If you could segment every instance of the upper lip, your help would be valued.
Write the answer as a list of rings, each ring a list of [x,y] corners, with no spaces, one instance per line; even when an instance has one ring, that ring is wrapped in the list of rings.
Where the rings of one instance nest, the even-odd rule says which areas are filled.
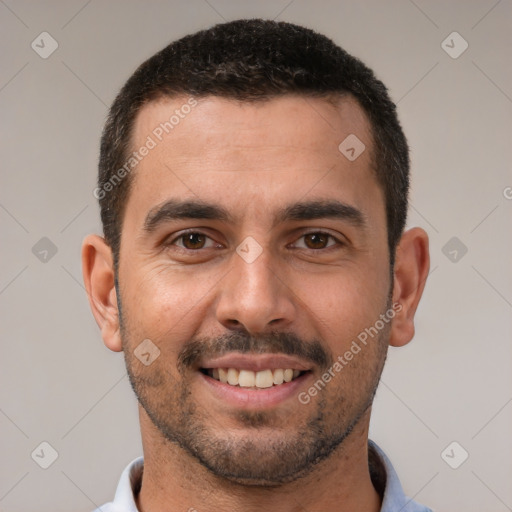
[[[267,369],[291,369],[303,371],[307,371],[312,369],[312,365],[299,358],[282,354],[253,354],[231,353],[220,357],[211,359],[206,359],[201,361],[199,366],[204,369],[219,368],[234,368],[244,370],[248,370],[256,372]]]

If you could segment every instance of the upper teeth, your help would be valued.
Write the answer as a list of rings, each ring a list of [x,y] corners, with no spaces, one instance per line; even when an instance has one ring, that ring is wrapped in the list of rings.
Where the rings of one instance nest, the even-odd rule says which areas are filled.
[[[247,387],[267,388],[275,385],[279,385],[285,382],[289,382],[295,378],[300,374],[300,370],[286,369],[267,369],[256,372],[248,370],[239,370],[235,368],[215,368],[208,371],[208,374],[217,380],[234,386]]]

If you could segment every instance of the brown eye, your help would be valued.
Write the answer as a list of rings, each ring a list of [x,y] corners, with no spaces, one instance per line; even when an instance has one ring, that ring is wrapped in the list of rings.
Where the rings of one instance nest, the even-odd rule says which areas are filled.
[[[208,236],[203,233],[196,231],[188,231],[186,232],[182,232],[181,234],[170,241],[164,244],[168,247],[175,246],[181,249],[191,251],[198,251],[202,249],[210,249],[215,247],[215,241]]]
[[[207,237],[200,233],[192,232],[186,234],[179,237],[183,242],[183,246],[187,249],[194,250],[203,248]]]
[[[300,242],[295,242],[295,247],[300,249],[319,250],[328,250],[337,246],[340,248],[345,245],[332,235],[326,232],[311,232],[302,235],[299,239]]]
[[[320,249],[325,248],[329,238],[331,238],[330,236],[323,233],[311,233],[303,236],[307,246],[311,249]]]

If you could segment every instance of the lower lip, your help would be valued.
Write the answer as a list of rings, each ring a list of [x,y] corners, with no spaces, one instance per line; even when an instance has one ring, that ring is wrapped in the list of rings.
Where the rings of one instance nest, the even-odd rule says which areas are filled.
[[[219,381],[200,372],[199,373],[203,382],[207,385],[214,395],[225,403],[241,409],[258,409],[274,407],[281,404],[292,397],[297,397],[299,390],[312,376],[312,372],[307,372],[300,376],[290,382],[272,386],[268,388],[256,389],[230,385]]]

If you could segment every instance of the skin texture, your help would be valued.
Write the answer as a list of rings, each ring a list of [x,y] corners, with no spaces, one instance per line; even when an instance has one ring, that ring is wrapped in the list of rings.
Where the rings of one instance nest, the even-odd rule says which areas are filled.
[[[429,269],[427,233],[417,227],[404,233],[397,251],[393,280],[390,276],[384,196],[371,167],[372,137],[366,117],[354,99],[342,98],[335,107],[322,99],[287,96],[265,102],[248,104],[214,97],[205,98],[137,165],[123,221],[118,279],[120,297],[115,291],[112,253],[102,237],[90,234],[83,243],[84,280],[94,314],[107,347],[115,351],[123,350],[132,385],[138,397],[145,462],[143,485],[137,502],[141,511],[187,510],[192,507],[200,511],[292,511],[306,509],[310,511],[378,511],[381,503],[369,476],[367,443],[371,404],[389,346],[403,346],[415,335],[413,321]],[[224,346],[228,352],[296,354],[311,369],[294,394],[272,406],[237,407],[214,394],[199,369],[204,358],[219,355]],[[234,221],[205,219],[166,220],[148,232],[144,227],[146,218],[169,199],[198,200],[225,207]],[[365,329],[373,325],[396,302],[401,309],[306,406],[298,400],[297,394],[308,390]],[[314,200],[338,200],[358,210],[364,222],[358,225],[345,217],[276,221],[276,213],[287,205]],[[138,113],[132,147],[141,147],[153,130],[189,98],[182,97],[151,102]],[[366,150],[352,163],[337,148],[350,133],[365,143]],[[147,367],[135,357],[135,349],[146,338],[159,348],[160,355]],[[250,235],[259,245],[262,253],[248,264],[235,249]],[[184,230],[191,229],[204,237],[180,238]]]

